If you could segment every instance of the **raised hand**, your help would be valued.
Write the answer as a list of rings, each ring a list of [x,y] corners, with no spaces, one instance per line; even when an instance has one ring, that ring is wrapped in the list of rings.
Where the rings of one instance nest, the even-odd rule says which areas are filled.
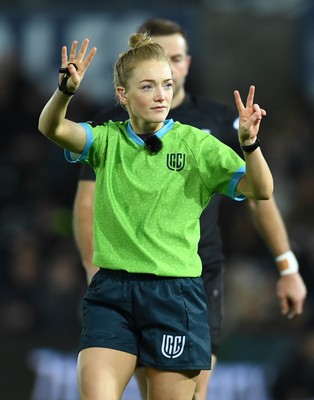
[[[78,45],[78,41],[73,41],[72,44],[69,57],[68,59],[67,49],[66,45],[62,47],[62,69],[66,72],[61,72],[59,78],[60,86],[62,86],[62,82],[65,78],[63,85],[65,90],[64,92],[68,94],[73,94],[77,90],[84,75],[89,65],[93,59],[97,50],[94,46],[85,57],[87,49],[89,43],[89,39],[87,37],[82,43],[82,44],[77,54]]]
[[[234,94],[235,101],[239,114],[239,127],[238,131],[239,139],[241,145],[250,145],[254,143],[256,139],[259,129],[260,124],[262,117],[266,115],[266,111],[260,108],[258,104],[253,104],[255,91],[255,86],[251,85],[249,91],[247,98],[246,105],[243,104],[239,91],[235,89]]]

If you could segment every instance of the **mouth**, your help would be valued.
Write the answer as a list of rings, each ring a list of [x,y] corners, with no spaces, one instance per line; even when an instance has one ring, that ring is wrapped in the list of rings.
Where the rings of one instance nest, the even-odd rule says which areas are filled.
[[[159,106],[157,107],[153,107],[152,110],[155,111],[162,111],[160,112],[165,111],[167,110],[167,107],[165,106]]]

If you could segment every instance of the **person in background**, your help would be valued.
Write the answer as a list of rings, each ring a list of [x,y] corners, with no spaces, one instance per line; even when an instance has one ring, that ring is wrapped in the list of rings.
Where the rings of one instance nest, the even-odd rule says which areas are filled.
[[[185,91],[185,82],[191,62],[187,35],[178,23],[164,19],[154,18],[146,21],[139,27],[138,32],[149,32],[155,42],[163,46],[170,60],[173,76],[173,97],[169,117],[181,122],[191,125],[208,132],[233,148],[238,152],[238,144],[235,133],[237,115],[228,107]],[[298,271],[298,263],[291,249],[286,229],[274,198],[264,201],[257,201],[249,199],[246,201],[252,219],[258,231],[264,240],[274,258],[279,271],[279,278],[277,288],[277,294],[281,311],[288,319],[293,319],[301,314],[306,296],[306,289],[303,281]],[[222,249],[222,239],[218,222],[220,197],[216,195],[203,212],[200,219],[201,227],[201,236],[198,249],[202,262],[202,275],[208,300],[208,316],[211,334],[212,356],[212,370],[202,370],[194,397],[195,400],[205,400],[208,386],[208,382],[216,362],[220,343],[223,317],[223,285],[224,257]],[[74,231],[76,240],[89,283],[98,269],[92,262],[93,248],[93,217],[95,178],[95,174],[92,168],[84,164],[81,169],[74,205]],[[123,121],[129,117],[126,110],[119,104],[105,110],[94,119],[93,124],[96,125],[110,119],[114,121]],[[146,383],[143,368],[137,368],[136,373],[142,398],[146,400]]]

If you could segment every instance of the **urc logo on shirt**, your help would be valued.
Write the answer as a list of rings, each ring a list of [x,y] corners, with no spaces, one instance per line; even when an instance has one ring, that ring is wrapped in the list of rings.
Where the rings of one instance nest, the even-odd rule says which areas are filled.
[[[185,166],[186,159],[186,155],[181,153],[168,153],[167,156],[167,166],[169,170],[176,171],[182,171]]]

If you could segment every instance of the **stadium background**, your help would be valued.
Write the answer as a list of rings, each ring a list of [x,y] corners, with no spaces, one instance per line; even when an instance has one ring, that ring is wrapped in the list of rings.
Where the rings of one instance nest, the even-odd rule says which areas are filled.
[[[62,151],[37,134],[37,121],[41,109],[56,86],[61,46],[88,36],[98,49],[98,53],[70,107],[71,117],[81,121],[91,118],[107,103],[112,100],[112,66],[116,57],[125,47],[127,38],[144,19],[151,16],[165,17],[179,21],[188,33],[193,61],[187,88],[233,107],[233,89],[237,88],[244,94],[251,83],[256,85],[258,102],[269,111],[261,132],[262,148],[275,176],[275,195],[287,225],[293,248],[300,262],[300,269],[309,290],[304,315],[292,324],[281,317],[275,293],[277,274],[273,260],[253,228],[245,207],[225,200],[221,220],[227,259],[225,279],[225,316],[223,344],[219,363],[212,382],[210,398],[228,400],[297,400],[314,398],[314,315],[313,310],[314,244],[313,213],[314,187],[313,151],[314,145],[314,4],[311,0],[229,0],[159,1],[155,7],[143,1],[100,2],[95,0],[70,2],[64,1],[2,0],[0,7],[0,110],[2,125],[0,168],[0,398],[11,400],[76,400],[75,351],[80,328],[80,300],[86,289],[83,270],[73,241],[71,218],[78,168],[65,163]],[[123,400],[138,400],[137,388],[132,381]]]

